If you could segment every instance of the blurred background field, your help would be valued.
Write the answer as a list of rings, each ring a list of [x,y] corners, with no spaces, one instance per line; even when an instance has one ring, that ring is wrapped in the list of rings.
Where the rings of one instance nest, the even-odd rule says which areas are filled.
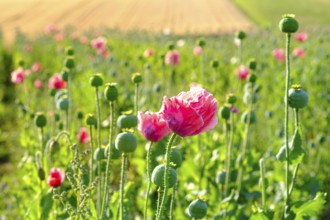
[[[250,58],[256,58],[258,65],[257,71],[260,90],[256,111],[258,122],[253,128],[250,145],[254,147],[248,157],[249,169],[252,178],[246,182],[245,188],[250,190],[247,201],[251,206],[256,200],[254,192],[258,190],[258,160],[262,155],[266,158],[270,185],[268,189],[270,206],[274,207],[280,201],[283,177],[282,164],[276,160],[274,156],[282,145],[283,135],[283,102],[284,72],[285,64],[276,60],[272,54],[274,48],[284,48],[284,35],[278,31],[278,22],[284,13],[294,13],[300,24],[300,31],[308,32],[308,39],[304,43],[293,41],[292,48],[304,48],[305,56],[301,58],[295,57],[292,63],[292,75],[294,83],[301,83],[310,96],[309,106],[301,112],[302,132],[306,154],[297,183],[297,190],[293,196],[296,200],[313,198],[318,191],[330,192],[329,130],[330,76],[330,20],[327,11],[330,6],[330,2],[325,0],[278,1],[234,0],[207,0],[203,1],[193,0],[188,1],[180,0],[126,0],[96,1],[78,0],[66,1],[44,0],[16,0],[10,1],[0,0],[0,25],[2,29],[2,37],[0,41],[0,100],[0,175],[2,192],[0,196],[0,217],[5,216],[9,219],[14,219],[25,211],[28,204],[23,204],[18,212],[15,203],[26,196],[19,192],[12,194],[33,174],[32,167],[28,174],[21,168],[26,164],[31,163],[31,158],[26,154],[29,143],[36,144],[37,138],[30,126],[34,123],[30,115],[37,111],[50,112],[54,110],[54,102],[47,87],[48,80],[54,73],[62,70],[66,47],[71,46],[75,49],[76,71],[73,98],[75,102],[75,115],[79,109],[85,114],[94,111],[94,93],[88,83],[89,77],[96,72],[103,72],[106,82],[117,81],[121,89],[120,107],[116,114],[132,108],[134,91],[130,78],[133,72],[140,72],[148,77],[143,83],[140,106],[142,111],[159,109],[163,95],[174,95],[178,92],[187,90],[191,82],[199,82],[200,60],[192,53],[198,38],[203,38],[206,43],[204,56],[205,87],[215,94],[220,106],[224,104],[227,93],[235,92],[239,98],[237,107],[240,111],[237,117],[238,130],[244,130],[239,118],[246,108],[242,100],[244,83],[236,79],[235,70],[239,64],[239,49],[233,42],[235,30],[246,30],[247,37],[243,44],[242,63],[246,65]],[[183,168],[191,171],[181,180],[188,182],[199,178],[192,170],[198,170],[200,153],[194,139],[180,140],[186,163]],[[171,80],[170,69],[164,69],[162,57],[167,51],[171,41],[180,52],[180,64],[176,69],[175,83],[171,91],[166,90],[167,84],[163,80]],[[40,73],[33,73],[27,82],[25,91],[21,85],[12,85],[10,73],[17,68],[22,59],[27,69],[31,69],[33,64],[40,62],[43,68]],[[208,159],[216,152],[223,161],[225,152],[223,144],[219,138],[223,133],[223,120],[208,136],[206,143],[209,151],[204,157]],[[90,47],[91,40],[100,36],[107,37],[108,55],[100,56]],[[138,173],[143,171],[144,146],[145,142],[140,135],[136,159],[133,163],[142,165]],[[206,172],[203,185],[208,181],[214,184],[215,161],[211,160],[204,165],[211,171]],[[211,60],[218,60],[217,81],[213,80],[214,71],[210,65]],[[147,48],[154,48],[155,55],[147,59],[142,55]],[[188,189],[179,195],[185,205],[185,198],[193,195],[192,189]],[[36,90],[32,82],[38,78],[45,84],[42,89]],[[57,31],[45,34],[45,28],[52,23]],[[238,131],[235,143],[236,151],[239,147],[242,137]],[[329,218],[329,202],[323,214],[324,219]],[[75,119],[75,130],[84,122]],[[59,164],[65,164],[69,158],[61,158]],[[29,101],[29,109],[25,108],[25,101]],[[106,111],[106,103],[103,102],[102,110]],[[219,146],[220,151],[214,152]],[[177,214],[183,219],[182,214]]]

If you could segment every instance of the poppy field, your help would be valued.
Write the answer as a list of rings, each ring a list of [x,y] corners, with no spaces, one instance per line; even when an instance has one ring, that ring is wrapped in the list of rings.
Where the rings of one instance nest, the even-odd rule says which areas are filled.
[[[161,35],[131,32],[126,33],[105,29],[79,33],[70,28],[60,29],[54,25],[47,26],[43,33],[31,40],[19,32],[12,47],[8,48],[2,43],[0,49],[1,92],[0,161],[0,219],[237,219],[330,219],[329,188],[330,152],[329,148],[330,54],[329,33],[299,29],[299,17],[284,15],[272,30],[242,31],[220,36],[178,36],[165,33]]]

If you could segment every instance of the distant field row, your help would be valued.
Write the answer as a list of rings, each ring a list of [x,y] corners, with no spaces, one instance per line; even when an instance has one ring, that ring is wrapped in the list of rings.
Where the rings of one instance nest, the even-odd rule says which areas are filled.
[[[325,27],[330,29],[330,13],[329,15],[330,1],[328,0],[301,0],[297,1],[291,0],[275,0],[277,1],[269,0],[234,0],[237,6],[242,9],[242,11],[256,23],[261,26],[265,27],[272,26],[278,22],[282,14],[292,13],[296,15],[300,22],[302,28],[307,27],[309,28],[319,26]]]

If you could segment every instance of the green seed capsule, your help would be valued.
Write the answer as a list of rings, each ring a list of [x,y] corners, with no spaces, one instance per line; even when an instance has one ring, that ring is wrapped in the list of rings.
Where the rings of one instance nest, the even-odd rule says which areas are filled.
[[[170,160],[174,167],[175,168],[179,168],[181,166],[182,162],[182,158],[181,154],[177,149],[173,149],[171,152],[170,156]]]
[[[75,63],[74,58],[73,56],[70,56],[66,58],[64,62],[64,66],[69,69],[73,69],[75,67]]]
[[[117,149],[116,150],[115,144],[112,144],[111,147],[111,153],[110,158],[114,160],[119,159],[121,157],[122,153],[122,152]],[[110,153],[110,149],[108,144],[107,147],[105,149],[104,153],[106,158],[107,158],[109,153]]]
[[[233,94],[232,93],[228,94],[226,98],[227,102],[227,103],[232,104],[233,104],[237,101],[237,97]]]
[[[249,75],[248,78],[248,82],[253,83],[255,83],[257,79],[257,78],[256,74],[253,73]]]
[[[69,73],[68,69],[63,69],[61,72],[61,76],[62,80],[66,81],[67,82],[68,81]]]
[[[196,43],[197,45],[203,48],[204,48],[206,44],[205,40],[201,39],[198,39]]]
[[[228,106],[222,106],[220,110],[221,117],[226,120],[227,120],[230,118],[231,110],[230,112],[230,107]]]
[[[88,114],[86,118],[86,124],[90,126],[95,126],[97,124],[97,120],[95,116],[96,115],[90,114]]]
[[[215,69],[219,67],[219,62],[216,60],[212,60],[210,64],[211,67]]]
[[[197,199],[193,201],[192,201],[189,206],[188,209],[188,214],[191,218],[195,218],[196,219],[205,217],[207,212],[207,207],[208,209],[206,202],[202,201],[204,200]]]
[[[175,48],[175,46],[173,42],[169,42],[168,45],[168,50],[174,50]]]
[[[84,113],[82,111],[78,111],[77,114],[77,119],[81,120],[82,119],[84,118]]]
[[[305,107],[308,103],[308,94],[303,90],[302,90],[300,85],[293,85],[291,89],[289,89],[288,103],[291,108],[295,108],[297,109]]]
[[[226,172],[224,171],[220,171],[216,176],[216,183],[219,184],[223,185],[225,184],[226,176]]]
[[[66,54],[69,56],[73,56],[74,54],[74,49],[70,46],[65,49],[66,50]]]
[[[109,83],[105,89],[104,94],[107,101],[111,102],[117,100],[118,96],[117,84],[115,83]]]
[[[103,85],[103,78],[101,73],[97,73],[93,75],[89,80],[90,85],[93,87],[99,87]]]
[[[242,31],[237,31],[235,34],[235,38],[242,40],[246,38],[246,33]]]
[[[60,110],[68,110],[69,106],[69,102],[68,98],[63,98],[59,99],[56,103],[56,107]]]
[[[118,117],[117,122],[117,126],[121,129],[129,129],[137,126],[138,120],[136,115],[122,115]]]
[[[257,102],[258,97],[256,93],[252,93],[252,94],[249,92],[245,92],[243,97],[243,101],[246,105],[250,104],[251,100],[253,104]]]
[[[54,97],[55,102],[56,102],[60,99],[64,98],[68,95],[67,94],[66,90],[61,90],[57,92],[56,93]]]
[[[118,134],[115,141],[115,146],[117,149],[118,150],[125,153],[134,152],[137,146],[137,140],[135,136],[132,133],[128,132],[124,132],[119,134]]]
[[[41,181],[45,180],[45,172],[43,168],[41,167],[39,167],[38,170],[38,176]]]
[[[256,121],[256,115],[254,111],[252,111],[249,117],[250,117],[249,123],[252,124],[254,124]],[[247,123],[248,117],[249,112],[247,111],[246,111],[242,114],[241,119],[241,121],[245,123]]]
[[[284,15],[279,23],[279,28],[281,32],[286,33],[294,33],[298,31],[299,25],[298,21],[294,18],[296,16],[288,14],[290,15]]]
[[[257,64],[256,59],[252,58],[251,58],[248,63],[249,69],[254,70],[256,70]]]
[[[37,112],[34,119],[35,119],[35,125],[40,128],[45,127],[47,123],[47,119],[45,115],[43,114],[45,113]]]
[[[164,186],[164,178],[165,168],[165,164],[162,164],[155,167],[152,173],[151,179],[153,183],[159,187],[163,188]],[[174,186],[177,180],[177,174],[174,168],[170,166],[169,168],[168,183],[168,187],[171,188]]]
[[[105,149],[103,148],[97,148],[94,152],[93,158],[95,158],[93,159],[97,161],[101,160],[106,159],[105,156],[104,151],[105,153]]]
[[[137,72],[138,73],[133,73],[132,78],[131,78],[133,83],[141,83],[142,82],[142,78],[141,74]]]
[[[56,113],[55,112],[54,117],[55,122],[58,122],[60,119],[60,114]]]

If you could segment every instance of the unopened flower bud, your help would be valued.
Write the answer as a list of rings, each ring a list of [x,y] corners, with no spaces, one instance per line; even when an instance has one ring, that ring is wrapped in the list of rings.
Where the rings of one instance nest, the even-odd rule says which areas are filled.
[[[141,74],[137,72],[138,73],[133,73],[132,78],[131,78],[133,83],[137,83],[137,84],[142,82],[142,78]]]
[[[249,69],[254,70],[256,70],[257,64],[256,60],[253,58],[249,60],[248,65]]]
[[[117,84],[115,83],[109,83],[105,89],[104,94],[107,101],[111,102],[117,100],[118,96]]]
[[[205,40],[201,39],[198,39],[196,43],[197,45],[203,48],[204,48],[206,44]]]
[[[101,73],[97,73],[95,74],[90,78],[89,82],[92,87],[99,87],[103,85],[103,78]]]
[[[283,15],[281,21],[279,22],[279,26],[280,30],[284,33],[294,33],[298,31],[299,25],[298,21],[294,18],[295,16],[291,14],[286,14],[288,15]]]
[[[216,60],[212,60],[210,64],[212,68],[216,69],[217,67],[218,69],[219,64],[220,63]]]
[[[174,50],[175,46],[173,42],[169,42],[168,46],[168,50]]]
[[[222,106],[220,110],[221,118],[226,119],[224,120],[228,120],[230,117],[230,112],[231,114],[230,109],[230,107],[228,106]]]
[[[248,82],[255,83],[257,79],[257,78],[256,74],[253,73],[249,75],[248,78]]]
[[[38,170],[38,176],[41,181],[45,180],[45,172],[43,168],[41,167],[39,167]]]
[[[74,54],[74,49],[70,46],[65,49],[66,51],[66,55],[71,56],[75,55]]]

